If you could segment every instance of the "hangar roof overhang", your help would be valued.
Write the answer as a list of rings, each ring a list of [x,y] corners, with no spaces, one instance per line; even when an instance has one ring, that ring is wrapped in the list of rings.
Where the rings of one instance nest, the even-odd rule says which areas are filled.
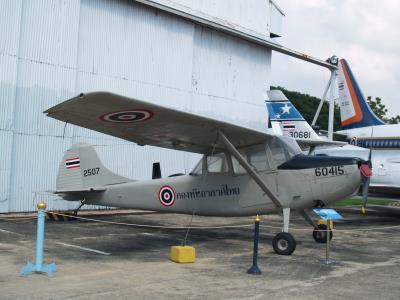
[[[242,28],[238,29],[235,25],[202,13],[198,11],[195,12],[188,7],[179,6],[170,0],[167,5],[155,0],[135,0],[135,1],[181,17],[196,23],[228,34],[248,41],[268,48],[274,51],[302,60],[327,68],[332,71],[337,69],[337,66],[331,64],[325,61],[308,55],[273,42],[266,36],[253,31]]]

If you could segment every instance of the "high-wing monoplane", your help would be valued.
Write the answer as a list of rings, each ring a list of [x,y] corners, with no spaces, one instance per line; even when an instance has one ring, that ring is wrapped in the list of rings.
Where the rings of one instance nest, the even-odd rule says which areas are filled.
[[[351,194],[359,188],[361,178],[356,159],[344,157],[319,157],[303,155],[296,142],[290,138],[270,134],[208,118],[105,92],[95,92],[81,95],[56,105],[45,112],[49,117],[124,139],[142,145],[148,145],[203,154],[202,158],[190,174],[163,178],[158,178],[142,181],[135,181],[115,174],[103,166],[92,146],[84,144],[74,145],[66,152],[60,164],[55,193],[67,200],[79,201],[83,203],[177,213],[213,216],[250,216],[270,213],[283,212],[283,230],[273,238],[273,247],[276,253],[284,255],[292,254],[296,246],[296,241],[289,232],[290,210],[297,210],[314,226],[313,237],[318,242],[325,242],[327,233],[313,221],[309,214],[311,208],[330,204]]]

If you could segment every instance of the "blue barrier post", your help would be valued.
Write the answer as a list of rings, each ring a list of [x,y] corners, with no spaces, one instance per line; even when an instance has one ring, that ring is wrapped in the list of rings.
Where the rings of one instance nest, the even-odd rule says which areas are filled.
[[[37,205],[38,209],[37,228],[36,252],[36,264],[31,263],[33,262],[28,261],[26,265],[22,267],[20,274],[21,276],[26,277],[30,272],[39,273],[47,273],[48,277],[52,277],[55,271],[57,271],[57,267],[55,263],[47,264],[43,264],[44,252],[44,237],[45,221],[45,217],[46,203],[41,202]]]
[[[249,274],[255,275],[259,275],[261,274],[261,270],[259,268],[257,264],[258,250],[259,232],[259,228],[260,218],[257,214],[255,221],[254,235],[253,254],[253,263],[251,267],[247,272]]]

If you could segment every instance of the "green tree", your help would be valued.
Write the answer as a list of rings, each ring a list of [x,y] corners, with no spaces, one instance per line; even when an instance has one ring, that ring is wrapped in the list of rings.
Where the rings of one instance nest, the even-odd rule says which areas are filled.
[[[380,97],[377,97],[373,100],[371,96],[368,96],[367,98],[367,102],[372,111],[374,112],[376,116],[380,118],[382,120],[386,120],[386,114],[388,110],[384,104],[383,105],[382,101]]]
[[[368,104],[371,109],[375,114],[378,117],[384,122],[390,124],[398,124],[400,121],[400,115],[398,115],[394,117],[389,118],[385,115],[389,111],[386,107],[382,102],[381,98],[377,97],[373,100],[371,96],[368,96],[367,99]]]
[[[387,123],[390,124],[399,124],[400,122],[400,115],[396,115],[398,116],[393,117],[389,119],[388,119]]]

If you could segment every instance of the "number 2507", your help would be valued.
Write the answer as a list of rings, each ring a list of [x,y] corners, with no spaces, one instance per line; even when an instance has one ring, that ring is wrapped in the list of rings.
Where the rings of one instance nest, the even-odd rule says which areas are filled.
[[[93,168],[84,170],[84,177],[95,175],[97,175],[99,172],[100,168],[96,167],[98,168]]]

